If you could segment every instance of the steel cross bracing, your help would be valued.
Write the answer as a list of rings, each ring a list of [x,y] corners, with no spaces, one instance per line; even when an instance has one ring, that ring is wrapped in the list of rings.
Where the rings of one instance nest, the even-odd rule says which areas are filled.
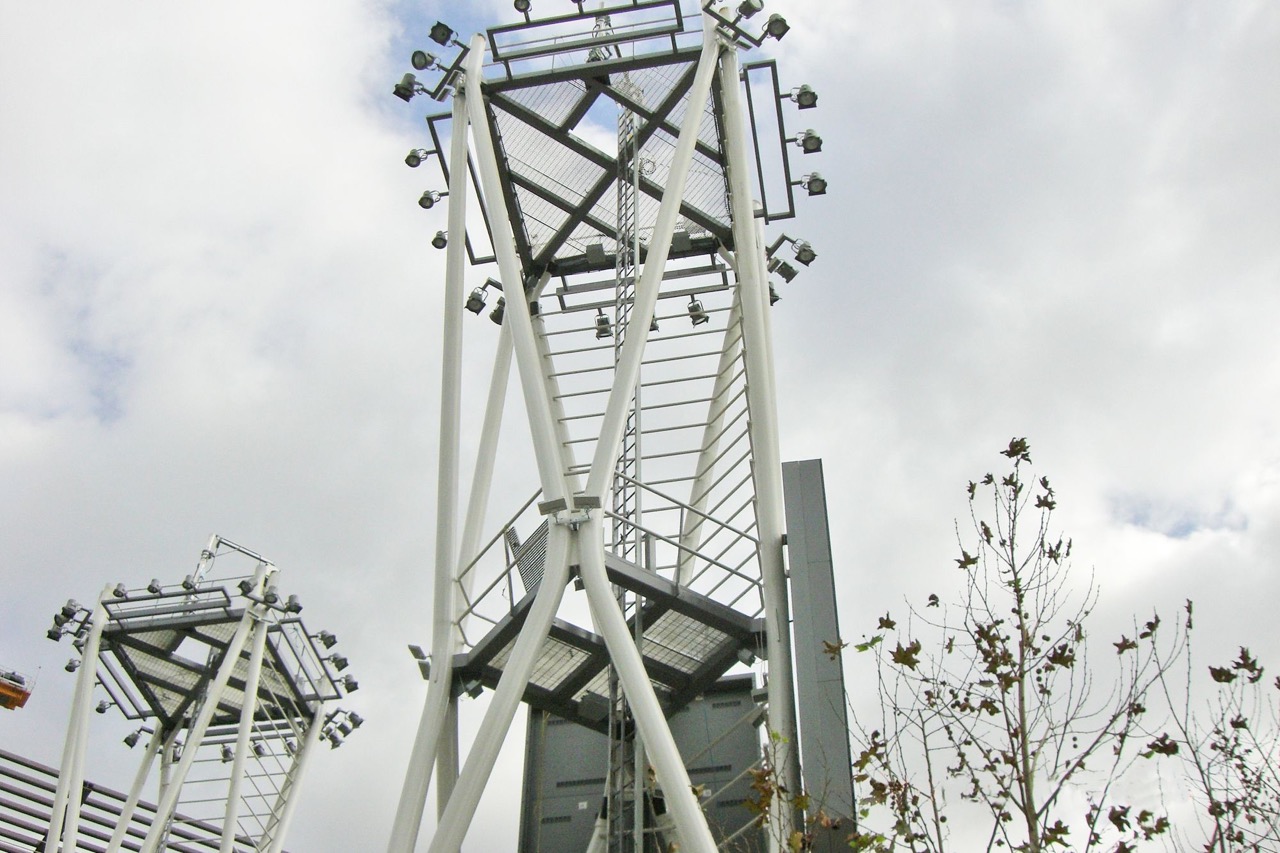
[[[125,742],[135,746],[144,732],[151,733],[133,785],[104,849],[108,853],[122,849],[167,850],[170,837],[191,838],[185,826],[219,826],[221,852],[247,844],[260,851],[280,851],[297,802],[293,791],[307,759],[332,716],[326,716],[326,706],[342,694],[318,644],[296,615],[302,606],[281,599],[276,588],[276,567],[248,550],[215,535],[205,549],[195,572],[176,584],[153,582],[141,589],[107,586],[76,634],[81,656],[66,745],[47,835],[49,848],[76,849],[82,807],[85,750],[96,682],[109,695],[97,711],[113,706],[128,719],[146,724]],[[154,814],[140,833],[132,821],[144,788],[158,763],[159,792]],[[250,561],[234,577],[209,578],[218,555]]]
[[[794,714],[782,555],[781,494],[764,255],[754,222],[735,44],[707,25],[700,50],[680,46],[630,59],[601,57],[523,76],[484,80],[485,38],[472,38],[461,75],[455,79],[447,172],[450,235],[464,234],[468,194],[478,188],[506,301],[465,514],[459,508],[459,469],[465,240],[451,239],[447,245],[436,571],[430,684],[388,850],[409,853],[415,845],[433,772],[441,802],[431,851],[458,851],[520,702],[604,731],[613,728],[634,737],[665,801],[680,849],[708,853],[716,848],[665,718],[751,654],[767,659],[769,728],[794,742]],[[511,360],[519,376],[540,490],[485,539],[485,518]],[[618,153],[606,155],[575,132],[598,102],[620,109]],[[492,690],[475,743],[454,763],[459,696]],[[612,672],[627,700],[626,724],[610,727]],[[786,747],[774,757],[785,781],[792,778]]]

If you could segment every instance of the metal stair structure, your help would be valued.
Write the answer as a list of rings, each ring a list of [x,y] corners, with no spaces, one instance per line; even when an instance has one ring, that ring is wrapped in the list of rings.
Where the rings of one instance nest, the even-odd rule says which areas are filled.
[[[516,711],[522,703],[613,738],[603,797],[608,804],[591,851],[657,851],[657,840],[701,853],[718,849],[666,720],[731,672],[751,667],[767,699],[767,728],[777,734],[771,762],[781,784],[800,791],[784,541],[782,480],[776,420],[767,260],[752,190],[753,160],[739,53],[761,43],[707,4],[697,16],[684,13],[678,0],[636,0],[488,30],[463,44],[446,24],[436,23],[431,37],[457,56],[418,63],[442,72],[433,90],[407,77],[396,94],[425,92],[453,109],[427,118],[433,153],[449,189],[424,193],[422,207],[448,196],[442,390],[430,682],[388,848],[393,853],[414,851],[433,777],[442,811],[429,850],[459,850]],[[492,531],[487,517],[512,362],[520,382],[532,451],[520,461],[540,487]],[[462,371],[465,307],[478,315],[491,286],[503,299],[480,329],[492,341],[492,378],[482,406],[463,407]],[[478,736],[464,757],[458,750],[458,702],[491,691]],[[467,504],[460,502],[463,409],[480,425]],[[497,265],[499,275],[467,294],[466,262]],[[769,818],[785,838],[794,816],[779,806]]]

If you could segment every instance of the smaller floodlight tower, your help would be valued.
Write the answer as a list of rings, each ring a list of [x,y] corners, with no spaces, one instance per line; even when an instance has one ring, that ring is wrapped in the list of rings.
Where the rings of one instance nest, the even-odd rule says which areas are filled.
[[[815,131],[787,134],[784,110],[812,108],[818,95],[807,85],[783,95],[773,61],[740,62],[740,57],[790,30],[781,14],[753,21],[764,0],[744,0],[732,13],[707,0],[691,15],[688,0],[614,0],[588,10],[580,0],[515,2],[524,22],[491,28],[464,43],[441,21],[430,29],[439,54],[416,51],[411,64],[431,81],[406,73],[392,93],[407,102],[420,94],[452,102],[451,112],[426,117],[432,145],[411,150],[404,162],[415,170],[430,161],[445,179],[417,198],[430,218],[444,199],[448,222],[428,225],[431,245],[445,251],[442,393],[431,652],[414,651],[431,682],[392,830],[389,853],[414,852],[433,775],[440,805],[431,853],[458,852],[519,705],[528,704],[531,719],[581,728],[605,747],[591,756],[573,816],[540,811],[561,850],[620,853],[741,851],[760,840],[759,820],[741,804],[748,769],[773,774],[780,790],[802,791],[783,497],[769,310],[779,297],[771,272],[789,282],[799,271],[774,254],[789,240],[802,268],[818,257],[807,242],[785,238],[767,249],[760,225],[795,216],[795,187],[820,196],[826,184],[815,171],[793,180],[790,159],[821,153],[822,140]],[[475,464],[465,510],[459,508],[464,323],[491,308],[479,332],[493,339],[492,378],[478,422]],[[512,482],[518,467],[535,494],[503,494],[500,522],[486,517],[512,364],[520,380],[532,449],[503,469]],[[477,737],[463,757],[458,741],[460,702],[492,690]],[[750,743],[748,765],[721,777],[692,775],[723,765],[719,750],[728,735]],[[768,835],[789,840],[803,809],[774,797]],[[580,740],[547,736],[529,755],[547,756]],[[498,267],[482,284],[466,282],[468,262]],[[697,735],[691,719],[711,719],[726,730]],[[562,831],[586,818],[582,841]]]
[[[92,848],[114,853],[123,848],[153,853],[200,841],[216,844],[219,851],[280,851],[293,814],[302,773],[321,738],[335,747],[364,721],[358,714],[335,708],[332,703],[358,687],[343,655],[330,651],[337,638],[327,631],[310,634],[301,621],[299,597],[280,593],[277,567],[248,549],[215,535],[202,553],[195,571],[173,584],[154,579],[143,588],[108,585],[91,607],[69,600],[55,616],[47,636],[56,641],[69,635],[76,653],[65,669],[78,673],[60,772],[44,849],[75,851],[81,835],[106,844]],[[140,726],[123,739],[130,749],[147,737],[135,781],[112,826],[82,823],[86,752],[91,717],[114,708]],[[137,820],[140,800],[157,758],[160,766],[154,818]]]

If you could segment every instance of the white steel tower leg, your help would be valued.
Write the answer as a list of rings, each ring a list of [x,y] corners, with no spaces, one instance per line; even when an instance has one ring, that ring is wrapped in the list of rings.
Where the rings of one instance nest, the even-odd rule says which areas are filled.
[[[553,524],[549,528],[545,573],[522,629],[515,642],[453,793],[444,811],[429,849],[431,853],[455,853],[459,850],[502,745],[503,740],[522,698],[541,646],[561,601],[568,578],[570,531],[565,525]]]
[[[103,602],[112,596],[109,584],[100,595],[89,618],[89,630],[81,656],[81,664],[74,689],[72,706],[49,830],[46,839],[46,849],[57,850],[57,842],[60,837],[66,850],[73,850],[78,829],[82,790],[84,757],[87,746],[87,730],[101,637],[107,616]]]
[[[308,758],[316,750],[323,725],[326,706],[322,701],[317,708],[305,736],[293,758],[293,764],[286,780],[277,797],[277,801],[272,810],[272,816],[264,829],[263,838],[269,838],[269,844],[264,853],[281,853],[293,817],[296,810],[297,792]]]
[[[250,746],[250,737],[257,705],[257,697],[263,656],[266,644],[268,624],[265,620],[259,620],[254,629],[249,663],[247,669],[235,751],[230,777],[219,853],[230,853],[234,847],[240,802],[240,792],[245,770],[245,764]]]
[[[428,692],[397,809],[388,850],[392,853],[407,853],[413,849],[421,821],[440,742],[449,713],[452,660],[455,644],[455,572],[457,564],[456,530],[459,450],[466,198],[467,194],[467,117],[466,93],[460,90],[454,96],[450,153],[449,232],[452,236],[447,245],[443,335],[443,365],[441,383],[441,418],[438,461],[437,516],[433,594],[432,667]]]
[[[180,760],[157,805],[154,821],[141,848],[142,853],[152,853],[156,851],[174,810],[186,776],[197,755],[198,748],[249,637],[250,630],[257,618],[253,611],[262,605],[254,605],[246,610],[229,642],[216,674],[207,689],[199,714],[188,732],[188,738]],[[254,589],[261,591],[267,567],[261,564],[254,575]]]
[[[700,807],[693,794],[688,775],[644,666],[643,661],[614,598],[607,576],[604,560],[604,528],[598,513],[593,512],[590,521],[579,530],[580,538],[581,574],[597,629],[603,637],[635,718],[635,722],[668,802],[668,807],[689,853],[714,853],[716,846]]]
[[[738,58],[734,50],[726,50],[721,57],[721,70],[727,168],[748,383],[747,387],[756,500],[768,651],[768,727],[780,737],[771,739],[779,783],[792,792],[800,792],[787,583],[782,551],[784,528],[783,496],[775,395],[773,394],[766,310],[767,292],[763,271],[763,251],[756,241],[754,206],[750,191]],[[788,839],[795,826],[790,806],[776,808],[775,825],[778,837]]]
[[[165,739],[165,731],[158,726],[150,739],[124,806],[119,817],[118,823],[104,853],[117,853],[121,846],[131,824],[136,807],[155,760]]]

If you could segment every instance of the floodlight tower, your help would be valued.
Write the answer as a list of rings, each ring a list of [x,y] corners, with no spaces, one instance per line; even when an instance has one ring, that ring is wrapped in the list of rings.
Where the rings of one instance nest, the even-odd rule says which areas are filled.
[[[128,719],[143,724],[123,740],[131,749],[149,735],[133,786],[110,826],[95,825],[83,831],[105,851],[190,849],[185,844],[214,845],[220,851],[280,851],[294,813],[302,774],[322,738],[335,747],[364,721],[358,714],[333,707],[335,700],[359,687],[341,654],[329,652],[336,638],[325,630],[311,636],[299,618],[302,606],[296,595],[281,596],[276,566],[249,550],[215,534],[204,549],[195,570],[176,584],[153,579],[144,589],[109,584],[90,608],[70,600],[56,615],[47,636],[56,641],[68,635],[78,656],[67,663],[77,679],[57,788],[43,850],[78,850],[90,720],[114,707]],[[135,820],[143,792],[157,759],[160,765],[158,797],[149,820]],[[98,687],[108,696],[94,704]]]
[[[739,53],[786,34],[787,22],[774,14],[758,36],[749,20],[764,3],[746,0],[732,14],[707,3],[690,16],[678,0],[623,0],[597,9],[534,19],[530,2],[515,3],[525,22],[492,28],[464,43],[440,21],[430,36],[452,59],[415,51],[414,69],[440,73],[432,88],[406,74],[393,93],[407,101],[417,94],[453,101],[450,113],[427,117],[433,147],[412,150],[405,163],[416,168],[434,154],[448,190],[427,189],[418,203],[426,210],[447,197],[448,223],[432,244],[447,249],[434,601],[428,692],[392,830],[390,853],[413,852],[434,773],[440,814],[430,851],[454,853],[460,847],[520,702],[607,735],[611,744],[600,793],[605,802],[588,849],[640,853],[676,842],[681,850],[708,853],[747,828],[717,825],[699,800],[667,721],[731,670],[755,665],[767,709],[769,764],[786,790],[801,791],[784,541],[784,515],[769,315],[773,245],[767,253],[758,223],[794,216],[794,186],[820,195],[826,183],[815,173],[791,180],[788,144],[807,154],[822,148],[812,130],[792,140],[783,129],[782,101],[816,104],[814,90],[803,85],[804,102],[782,94],[773,62],[739,63]],[[499,327],[466,512],[459,509],[462,338],[465,310],[481,314],[492,289],[502,292],[490,317]],[[484,538],[511,360],[520,378],[539,489]],[[460,762],[457,724],[461,694],[477,695],[494,690],[473,746]],[[770,205],[761,149],[776,139],[786,206]],[[797,814],[775,797],[770,835],[786,840]],[[497,265],[499,275],[467,293],[466,260]],[[607,152],[587,141],[609,125],[616,127],[617,149]],[[468,202],[474,193],[484,228],[468,231]],[[770,89],[767,103],[756,104],[751,71]]]

